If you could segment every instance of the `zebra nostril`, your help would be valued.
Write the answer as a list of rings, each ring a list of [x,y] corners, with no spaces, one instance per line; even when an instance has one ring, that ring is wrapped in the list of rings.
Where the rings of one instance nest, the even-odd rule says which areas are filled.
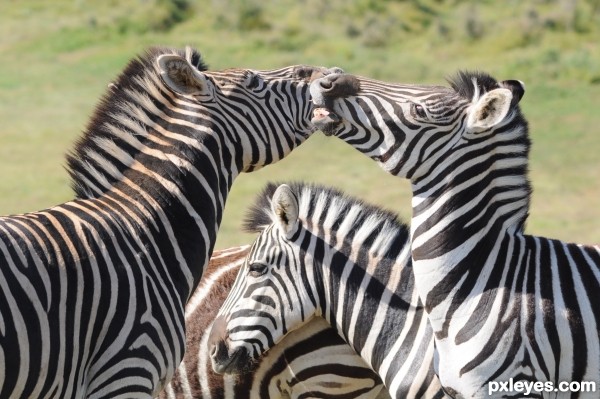
[[[322,89],[329,90],[333,88],[334,84],[334,79],[331,79],[331,76],[325,79],[321,79],[319,83]]]
[[[219,343],[215,344],[212,344],[209,349],[209,355],[211,358],[216,360],[217,355],[218,353],[218,349]]]
[[[346,74],[332,74],[318,80],[318,84],[321,92],[322,92],[321,97],[345,97],[355,95],[360,91],[360,82],[358,78],[352,75]],[[314,95],[315,93],[310,93]]]
[[[221,340],[216,343],[214,343],[209,347],[210,358],[213,370],[214,371],[219,374],[224,373],[228,366],[231,361],[230,357],[229,357],[227,345],[224,341]]]

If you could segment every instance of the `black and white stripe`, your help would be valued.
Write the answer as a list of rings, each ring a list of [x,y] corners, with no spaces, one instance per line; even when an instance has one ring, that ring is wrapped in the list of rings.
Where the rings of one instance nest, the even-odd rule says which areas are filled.
[[[436,367],[443,385],[458,397],[487,397],[489,381],[504,382],[514,380],[550,382],[593,381],[600,390],[600,247],[565,243],[524,233],[531,189],[527,174],[530,143],[527,123],[517,105],[524,94],[524,85],[516,80],[498,81],[483,73],[460,73],[450,81],[451,88],[393,84],[342,74],[324,78],[311,84],[311,92],[321,106],[313,120],[330,134],[341,138],[378,162],[389,173],[410,179],[413,193],[411,235],[416,286],[424,303],[434,332],[439,361]],[[598,391],[590,393],[533,392],[529,397],[598,397]]]
[[[67,159],[78,199],[40,212],[0,218],[0,398],[53,398],[76,397],[101,398],[151,398],[171,379],[184,354],[184,306],[199,280],[213,247],[227,195],[236,175],[278,161],[306,139],[311,131],[308,79],[321,68],[291,67],[267,71],[233,69],[220,72],[208,72],[199,54],[189,48],[184,51],[154,49],[130,63],[120,77],[109,88],[82,138]]]
[[[322,316],[381,377],[393,398],[440,398],[444,396],[433,370],[433,335],[413,284],[408,228],[397,220],[395,215],[346,196],[335,190],[313,185],[294,184],[277,186],[269,185],[253,209],[248,222],[249,229],[260,233],[212,329],[212,367],[221,372],[235,371],[274,346],[286,334],[302,325],[315,316]]]
[[[207,344],[210,327],[219,309],[229,292],[251,246],[242,246],[214,252],[198,287],[186,306],[186,354],[174,377],[159,397],[163,399],[200,399],[255,398],[284,399],[289,398],[311,398],[347,399],[351,398],[374,399],[383,399],[388,397],[379,377],[369,368],[323,319],[315,318],[301,328],[290,333],[263,357],[251,372],[237,375],[218,375],[212,370]]]

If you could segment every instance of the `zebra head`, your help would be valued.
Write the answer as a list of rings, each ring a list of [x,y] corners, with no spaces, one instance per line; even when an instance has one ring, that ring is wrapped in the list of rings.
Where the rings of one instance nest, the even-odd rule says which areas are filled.
[[[228,297],[221,308],[213,326],[209,340],[209,351],[214,370],[218,373],[234,373],[247,369],[252,361],[257,359],[277,343],[289,332],[299,327],[311,319],[317,312],[317,304],[314,296],[305,283],[309,280],[313,281],[313,269],[305,267],[300,251],[300,228],[298,199],[290,187],[284,184],[275,189],[275,185],[270,185],[253,210],[248,227],[261,232],[253,245]]]
[[[239,143],[253,151],[245,151],[241,169],[245,172],[257,170],[264,166],[279,161],[298,145],[304,141],[315,128],[310,122],[311,105],[309,99],[308,84],[311,80],[332,72],[341,72],[339,68],[328,68],[299,65],[270,70],[258,70],[234,68],[221,71],[210,71],[198,67],[198,63],[194,61],[200,54],[192,55],[164,54],[156,59],[162,81],[172,91],[183,97],[182,101],[191,100],[190,111],[205,115],[208,128],[217,128],[231,137],[233,143]]]
[[[442,164],[457,151],[484,145],[489,140],[506,140],[502,134],[510,129],[509,125],[522,124],[526,130],[526,122],[521,116],[518,104],[524,93],[524,86],[522,82],[514,80],[497,81],[486,73],[459,72],[456,77],[449,79],[450,87],[400,84],[394,84],[346,74],[330,74],[312,82],[310,89],[315,108],[312,121],[327,135],[335,135],[379,163],[383,169],[394,175],[416,180],[421,179]]]
[[[269,70],[239,69],[209,70],[199,52],[188,47],[183,50],[163,48],[151,48],[143,55],[131,61],[120,76],[110,84],[83,136],[66,159],[74,190],[79,198],[94,198],[112,188],[135,163],[162,162],[169,164],[159,167],[167,175],[173,175],[204,162],[213,165],[223,165],[221,169],[237,174],[256,170],[281,159],[306,140],[316,128],[311,124],[312,105],[310,99],[309,82],[328,73],[340,73],[340,69],[298,65]],[[148,152],[153,154],[148,161]]]

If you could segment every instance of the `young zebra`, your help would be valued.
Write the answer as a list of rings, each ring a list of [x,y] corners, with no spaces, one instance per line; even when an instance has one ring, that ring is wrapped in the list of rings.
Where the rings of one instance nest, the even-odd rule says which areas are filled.
[[[207,349],[207,339],[212,323],[229,292],[251,246],[242,246],[214,252],[198,287],[186,306],[186,354],[174,377],[158,398],[192,399],[255,398],[286,399],[311,398],[347,399],[351,398],[372,399],[384,399],[389,397],[379,378],[322,318],[315,318],[301,328],[290,333],[264,356],[252,371],[236,376],[215,374],[212,369]]]
[[[199,280],[213,248],[227,194],[236,176],[279,160],[306,139],[311,131],[308,79],[323,68],[289,67],[266,71],[234,69],[209,73],[199,53],[190,50],[153,49],[130,63],[104,96],[84,135],[67,159],[78,199],[40,212],[0,218],[0,398],[152,398],[170,380],[184,353],[184,306]]]
[[[317,316],[322,316],[382,379],[393,398],[440,398],[444,396],[433,370],[433,342],[432,331],[414,289],[407,227],[398,221],[395,215],[346,196],[337,191],[319,186],[293,184],[267,187],[252,210],[247,223],[248,230],[260,232],[238,277],[213,326],[210,339],[213,368],[219,372],[235,372],[279,342],[283,336]]]
[[[515,80],[499,81],[483,73],[460,73],[450,81],[451,88],[383,83],[370,79],[338,74],[315,81],[310,88],[314,98],[322,108],[316,109],[313,121],[329,134],[337,136],[376,161],[389,173],[410,179],[413,193],[411,230],[412,250],[416,286],[435,333],[437,359],[436,369],[445,388],[458,397],[485,397],[502,382],[524,380],[529,388],[537,381],[536,388],[528,397],[599,397],[597,392],[560,393],[566,386],[558,383],[592,381],[600,391],[600,247],[571,244],[524,234],[531,190],[527,175],[529,147],[528,126],[517,104],[525,92],[523,84]],[[516,387],[512,392],[495,392],[500,395],[524,396]]]

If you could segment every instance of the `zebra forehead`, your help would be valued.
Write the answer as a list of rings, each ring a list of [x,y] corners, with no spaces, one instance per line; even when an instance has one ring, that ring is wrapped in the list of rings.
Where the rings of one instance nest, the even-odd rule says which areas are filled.
[[[468,100],[473,100],[476,95],[484,93],[499,87],[497,80],[485,72],[477,71],[459,71],[453,76],[447,79],[453,90],[462,97]]]

